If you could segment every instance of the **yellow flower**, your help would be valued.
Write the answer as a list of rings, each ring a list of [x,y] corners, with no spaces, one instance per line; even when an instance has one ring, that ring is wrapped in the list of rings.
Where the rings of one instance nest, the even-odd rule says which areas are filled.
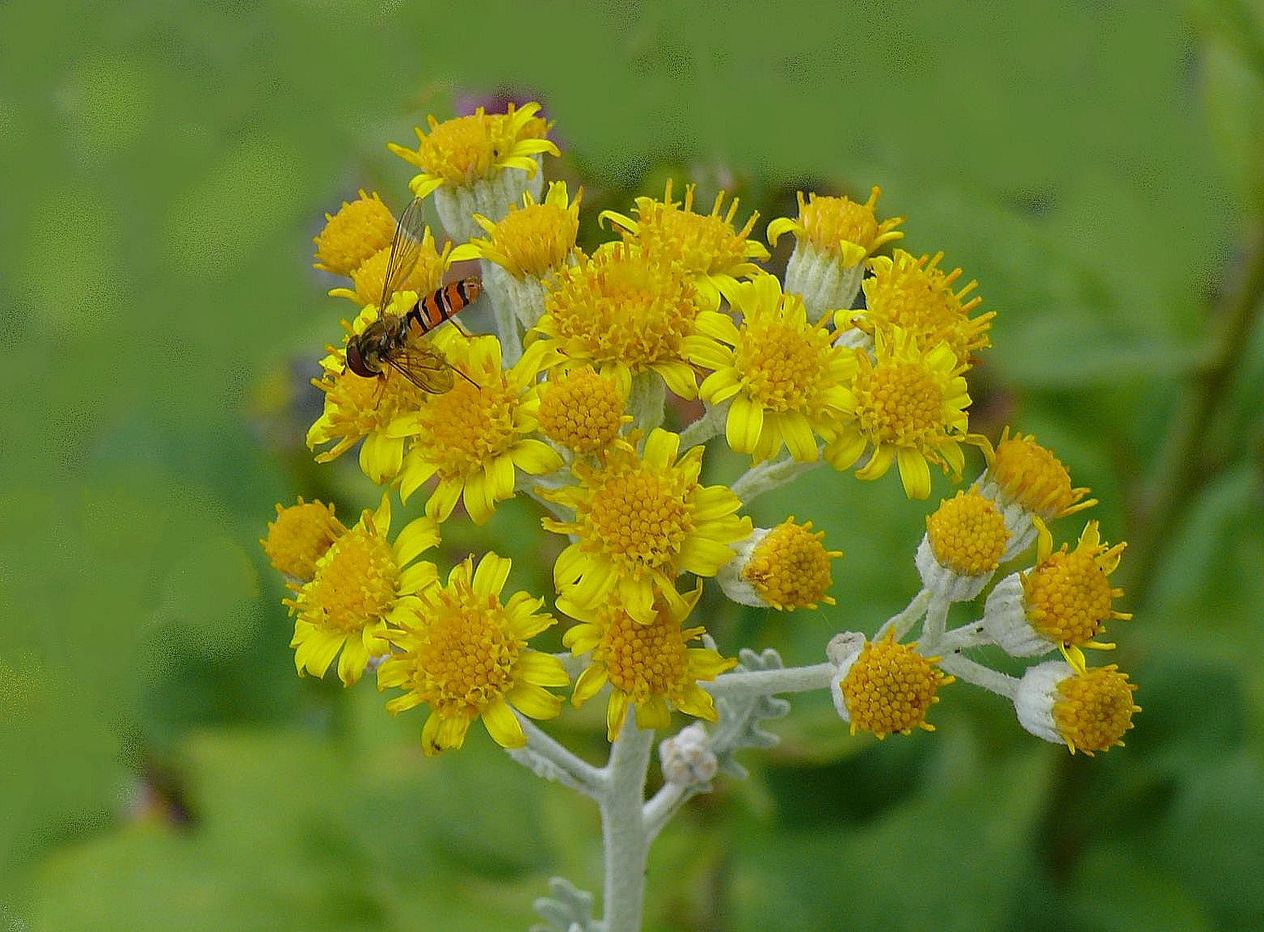
[[[544,153],[560,156],[557,146],[547,139],[549,124],[535,115],[541,106],[533,102],[517,108],[511,103],[504,114],[489,114],[480,106],[474,114],[439,122],[433,115],[428,118],[430,133],[424,133],[419,127],[415,130],[419,143],[416,151],[392,143],[388,149],[422,171],[409,182],[415,196],[424,198],[442,186],[469,187],[479,181],[485,181],[508,169],[519,169],[533,176],[539,168],[539,156]]]
[[[267,538],[260,541],[273,567],[282,573],[300,580],[310,580],[314,574],[317,562],[346,529],[334,514],[334,507],[317,501],[306,503],[300,496],[296,505],[286,507],[276,504],[277,519],[268,524]]]
[[[415,603],[417,593],[437,579],[436,566],[427,562],[413,563],[416,557],[439,542],[437,523],[427,517],[416,519],[403,527],[393,544],[387,540],[391,521],[390,497],[384,495],[376,511],[365,510],[356,526],[341,535],[316,563],[314,577],[297,589],[295,598],[285,602],[296,616],[293,641],[296,669],[322,678],[335,657],[339,656],[338,675],[345,685],[352,685],[362,676],[370,657],[388,653],[387,626],[400,624],[402,615]]]
[[[910,734],[915,727],[933,732],[934,727],[925,720],[930,707],[939,701],[937,692],[940,687],[954,682],[955,678],[944,674],[936,665],[939,657],[925,657],[915,651],[916,643],[900,644],[895,642],[893,629],[883,640],[865,642],[859,652],[840,665],[832,691],[839,714],[850,723],[853,736],[859,730],[869,731],[881,739],[892,733]]]
[[[697,386],[694,370],[687,361],[689,338],[696,335],[699,307],[696,292],[682,264],[661,260],[620,244],[614,244],[591,257],[581,257],[577,266],[563,269],[550,283],[545,300],[546,313],[536,326],[543,343],[575,362],[588,362],[605,372],[610,366],[634,375],[651,370],[659,373],[673,392],[686,399],[696,396]]]
[[[876,219],[875,206],[882,189],[875,185],[867,202],[859,203],[847,197],[820,196],[811,192],[805,200],[803,192],[798,193],[799,215],[797,219],[779,218],[769,223],[766,233],[771,246],[786,232],[793,232],[800,244],[805,242],[818,251],[832,255],[845,266],[856,266],[888,242],[902,238],[904,234],[894,229],[903,222],[903,217],[889,218],[880,222]]]
[[[362,189],[356,201],[344,203],[335,215],[326,214],[327,223],[321,234],[314,238],[317,259],[316,268],[340,275],[349,275],[374,253],[390,245],[396,226],[395,219],[376,193],[367,196]]]
[[[745,605],[774,608],[780,611],[792,611],[798,608],[816,608],[819,602],[834,606],[836,600],[827,593],[832,586],[831,561],[843,555],[841,551],[824,549],[824,532],[812,532],[812,521],[799,526],[791,515],[785,522],[771,529],[757,528],[739,549],[738,557],[721,569],[716,579],[730,599]]]
[[[544,687],[565,687],[570,681],[559,659],[526,647],[529,639],[557,622],[551,615],[539,613],[544,601],[519,591],[503,604],[500,598],[512,561],[488,552],[475,569],[471,557],[452,569],[446,586],[433,586],[421,593],[413,608],[399,617],[399,629],[387,633],[396,651],[378,670],[378,689],[400,688],[406,691],[386,704],[393,715],[426,703],[431,709],[420,734],[423,749],[427,755],[462,746],[469,726],[479,717],[493,739],[504,748],[521,748],[527,741],[517,713],[541,720],[557,716],[562,701]]]
[[[948,273],[937,267],[944,253],[916,258],[903,250],[896,249],[893,257],[878,256],[871,260],[870,265],[873,274],[862,282],[867,309],[847,315],[840,313],[835,323],[841,330],[849,323],[871,337],[876,330],[900,327],[913,336],[921,346],[934,346],[941,342],[946,343],[959,361],[968,362],[975,351],[991,346],[988,331],[996,312],[987,312],[971,319],[968,315],[983,301],[978,296],[967,298],[978,282],[972,281],[956,291],[952,287],[962,273],[960,267]]]
[[[311,383],[325,394],[324,411],[307,432],[306,442],[310,450],[331,442],[333,446],[317,454],[315,460],[322,463],[336,459],[363,438],[359,459],[362,470],[374,482],[380,484],[393,478],[400,470],[404,454],[405,438],[391,427],[418,409],[426,395],[409,381],[389,371],[376,378],[364,378],[347,369],[345,363],[345,349],[337,349],[320,362],[324,373]],[[413,292],[398,292],[393,296],[390,307],[392,313],[402,313],[417,299]],[[371,305],[363,309],[349,329],[354,333],[360,333],[368,323],[377,318],[377,308]]]
[[[723,291],[730,304],[744,315],[739,329],[728,314],[704,310],[697,320],[702,337],[688,340],[690,361],[714,371],[701,383],[701,398],[712,405],[732,399],[726,422],[726,437],[731,448],[762,461],[775,455],[785,446],[797,461],[818,460],[818,436],[830,437],[847,402],[847,388],[857,368],[854,352],[833,344],[833,335],[823,320],[815,325],[809,323],[801,297],[783,293],[776,277],[762,274],[750,282],[726,284]]]
[[[769,254],[762,244],[748,238],[759,215],[756,211],[739,230],[733,223],[738,207],[738,199],[733,200],[726,213],[720,214],[725,192],[718,193],[710,214],[698,214],[693,211],[695,185],[687,185],[683,204],[672,201],[672,182],[669,178],[662,201],[647,197],[638,197],[635,202],[636,221],[614,210],[602,211],[598,220],[609,219],[619,230],[625,242],[635,245],[649,255],[670,260],[680,260],[693,279],[705,303],[712,309],[718,308],[722,287],[734,285],[739,278],[748,278],[761,274],[762,269],[753,262],[767,259]]]
[[[889,336],[880,330],[875,339],[876,365],[863,350],[854,350],[859,367],[843,406],[843,420],[835,438],[826,447],[825,456],[839,470],[850,468],[867,450],[871,451],[868,462],[855,473],[862,480],[879,479],[897,462],[906,494],[911,498],[925,499],[930,493],[930,462],[959,478],[965,463],[960,441],[978,442],[967,434],[969,394],[956,357],[944,343],[927,352],[921,351],[910,335],[895,327]]]
[[[1065,744],[1073,754],[1080,750],[1091,757],[1096,752],[1123,745],[1122,736],[1133,727],[1132,716],[1141,710],[1133,698],[1137,685],[1128,681],[1128,676],[1113,665],[1102,668],[1075,670],[1062,661],[1050,661],[1028,669],[1020,682],[1015,699],[1015,707],[1020,722],[1027,731],[1047,741]]]
[[[576,538],[557,558],[553,572],[559,593],[580,610],[588,610],[611,597],[617,599],[631,616],[644,624],[653,621],[655,593],[665,596],[675,591],[675,579],[682,571],[711,577],[734,556],[733,544],[751,534],[750,519],[735,516],[742,502],[725,486],[703,487],[699,481],[703,448],[695,445],[677,461],[680,436],[657,428],[644,440],[644,452],[639,455],[633,445],[640,436],[617,442],[597,464],[576,463],[571,466],[580,483],[547,493],[550,499],[575,512],[574,521],[543,520],[545,529]]]
[[[658,730],[669,726],[671,708],[713,722],[718,718],[712,697],[698,685],[698,680],[709,681],[738,663],[709,648],[688,646],[706,632],[702,626],[684,629],[682,623],[696,604],[702,589],[701,583],[685,597],[673,592],[656,600],[648,624],[638,621],[616,602],[586,609],[559,599],[559,607],[573,614],[581,622],[567,631],[563,641],[576,657],[591,652],[591,661],[576,682],[572,700],[577,708],[610,683],[611,692],[607,707],[608,740],[614,741],[623,728],[629,704],[635,707],[637,727]]]
[[[987,470],[981,482],[981,491],[1004,505],[1017,505],[1024,511],[1035,514],[1046,522],[1078,512],[1097,504],[1096,499],[1085,499],[1091,490],[1086,487],[1072,488],[1069,473],[1053,452],[1037,443],[1033,435],[1010,434],[1010,428],[1006,426],[992,456]]]
[[[423,296],[435,291],[443,285],[445,274],[453,261],[451,242],[445,242],[441,250],[436,248],[432,231],[424,227],[416,264],[406,277],[396,283],[398,291],[411,291]],[[390,254],[390,243],[363,261],[351,274],[353,288],[335,288],[328,293],[332,296],[351,299],[361,307],[378,304],[382,296],[386,270]]]
[[[466,337],[451,328],[434,336],[434,343],[465,378],[457,378],[452,389],[442,395],[429,395],[415,411],[393,422],[391,436],[415,438],[402,470],[400,495],[405,500],[433,476],[439,480],[427,502],[426,513],[440,521],[448,519],[460,498],[473,521],[481,525],[491,517],[497,502],[513,497],[517,469],[535,476],[561,468],[561,457],[546,444],[529,436],[537,430],[538,397],[528,397],[546,354],[538,348],[526,354],[508,371],[502,369],[501,346],[495,336]]]
[[[473,218],[489,235],[485,238],[477,238],[456,248],[452,261],[480,258],[498,265],[514,278],[520,281],[528,277],[542,279],[567,263],[575,247],[579,223],[578,216],[583,191],[578,191],[574,199],[569,199],[566,182],[551,182],[545,200],[539,203],[529,193],[523,194],[523,207],[512,207],[504,218],[495,222],[480,214]]]
[[[615,441],[624,425],[631,422],[631,416],[624,413],[631,388],[630,379],[627,373],[600,374],[589,366],[559,367],[551,370],[546,381],[532,390],[539,396],[538,418],[540,429],[550,440],[578,454],[590,454],[605,450]]]
[[[942,566],[961,576],[976,576],[993,573],[997,569],[1009,536],[1002,516],[993,501],[972,490],[968,492],[958,492],[954,498],[942,501],[937,510],[926,518],[927,540],[937,562]]]

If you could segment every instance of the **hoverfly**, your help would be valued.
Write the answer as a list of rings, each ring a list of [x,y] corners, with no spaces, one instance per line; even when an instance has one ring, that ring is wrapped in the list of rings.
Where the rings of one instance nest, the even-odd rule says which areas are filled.
[[[423,228],[422,201],[414,198],[399,217],[387,263],[377,319],[369,323],[361,333],[349,336],[346,345],[346,368],[358,376],[369,378],[384,378],[388,367],[427,394],[441,394],[453,388],[455,373],[470,381],[469,377],[452,366],[439,350],[420,339],[479,298],[482,288],[481,279],[468,278],[453,282],[420,299],[403,315],[386,312],[390,300],[415,267],[420,254]]]

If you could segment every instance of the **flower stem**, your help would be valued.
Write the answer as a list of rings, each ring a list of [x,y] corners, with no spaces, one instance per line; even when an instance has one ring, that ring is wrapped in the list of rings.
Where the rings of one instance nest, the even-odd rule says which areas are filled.
[[[622,731],[612,746],[610,760],[602,773],[605,787],[599,798],[605,854],[604,901],[604,932],[637,932],[641,927],[644,902],[645,877],[650,837],[643,814],[645,783],[654,731],[636,726],[634,710],[629,709]]]
[[[890,629],[894,628],[896,639],[902,639],[926,610],[931,597],[930,591],[926,589],[921,589],[905,608],[885,622],[878,630],[873,637],[874,641],[881,640]]]
[[[708,405],[703,416],[687,426],[681,433],[680,448],[686,450],[695,445],[702,444],[724,431],[729,405],[725,402],[717,405]]]
[[[941,668],[961,680],[991,691],[1012,700],[1016,695],[1019,679],[984,666],[959,654],[954,653],[943,656],[939,662]]]
[[[508,752],[512,758],[539,776],[558,782],[594,799],[598,798],[606,785],[607,779],[603,771],[586,763],[544,732],[525,716],[518,715],[528,741],[526,748],[513,749]]]
[[[633,416],[634,426],[649,431],[661,425],[664,417],[665,395],[665,384],[661,376],[651,370],[638,373],[633,377],[631,389],[627,404],[629,413]]]
[[[701,686],[718,699],[735,699],[791,692],[803,692],[827,688],[836,668],[831,662],[816,665],[753,671],[739,671],[722,674],[712,682],[699,682]]]
[[[821,460],[803,462],[795,460],[787,455],[775,460],[767,461],[754,466],[734,482],[731,487],[733,492],[745,503],[766,492],[786,484],[811,469],[820,465]]]

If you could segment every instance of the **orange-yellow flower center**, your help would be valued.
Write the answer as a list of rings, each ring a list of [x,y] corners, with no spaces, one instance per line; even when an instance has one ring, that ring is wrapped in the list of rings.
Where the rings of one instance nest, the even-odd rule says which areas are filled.
[[[317,562],[346,529],[335,517],[333,508],[320,502],[304,503],[300,497],[299,504],[284,508],[277,504],[277,519],[269,524],[267,537],[263,542],[264,550],[274,568],[283,573],[299,579],[308,580],[314,575]]]
[[[678,470],[658,471],[636,460],[619,462],[611,458],[602,469],[594,471],[590,480],[593,486],[590,498],[577,516],[584,528],[582,536],[589,546],[600,551],[625,568],[637,573],[642,567],[655,568],[671,565],[694,526],[692,514],[686,499],[696,486],[696,480]]]
[[[638,217],[636,232],[624,231],[624,239],[635,242],[648,253],[658,256],[679,259],[688,272],[710,274],[722,273],[746,262],[749,258],[747,238],[759,214],[754,214],[741,230],[734,229],[733,221],[738,201],[733,201],[726,216],[720,216],[720,209],[724,196],[723,192],[718,196],[710,214],[698,214],[693,211],[694,186],[687,186],[683,210],[680,204],[671,201],[671,187],[669,183],[663,202],[648,198],[638,198],[636,210]],[[764,254],[760,246],[757,253]]]
[[[940,685],[950,681],[930,660],[916,652],[914,644],[899,644],[889,638],[879,641],[866,643],[840,685],[854,731],[858,729],[871,732],[880,738],[895,732],[908,734],[916,727],[930,728],[925,721],[928,710],[937,701],[936,692]]]
[[[1095,550],[1081,549],[1068,552],[1064,545],[1062,550],[1051,554],[1023,579],[1027,617],[1033,627],[1051,641],[1071,645],[1079,645],[1091,640],[1112,615],[1112,601],[1114,593],[1104,569],[1097,563]]]
[[[523,123],[514,119],[511,114],[488,114],[481,110],[477,113],[441,122],[431,120],[431,132],[421,139],[417,152],[417,162],[424,171],[454,185],[465,186],[491,175],[496,163],[510,156],[519,139],[545,138],[548,130],[548,122],[538,117],[531,117]]]
[[[578,231],[578,211],[566,209],[555,203],[544,202],[510,210],[489,235],[491,246],[506,262],[501,262],[510,273],[521,280],[527,274],[541,279],[550,271],[561,267],[566,261],[575,245]]]
[[[960,575],[977,576],[996,570],[1009,538],[1003,517],[993,501],[974,492],[958,492],[956,497],[943,501],[937,511],[927,518],[927,536],[937,562]]]
[[[438,475],[442,478],[464,476],[482,468],[504,453],[516,440],[515,415],[520,400],[517,392],[503,376],[486,379],[479,375],[483,384],[476,386],[459,377],[452,389],[441,395],[432,396],[421,406],[418,421],[427,459],[438,464]]]
[[[853,391],[856,398],[856,414],[860,431],[875,443],[887,443],[929,449],[943,433],[944,390],[934,373],[921,363],[891,360],[872,368],[861,366]]]
[[[399,414],[414,410],[422,403],[423,393],[408,381],[397,374],[388,372],[384,378],[367,378],[348,371],[338,373],[326,373],[316,386],[326,393],[325,409],[322,419],[325,423],[324,434],[328,437],[359,437],[385,427]]]
[[[994,460],[988,473],[1006,496],[1026,510],[1033,512],[1048,520],[1069,513],[1087,493],[1088,489],[1073,489],[1068,471],[1052,452],[1038,444],[1033,436],[1005,436],[996,447]]]
[[[576,452],[589,453],[605,448],[617,436],[624,421],[625,395],[614,379],[603,377],[588,366],[564,373],[552,375],[541,389],[538,416],[541,429],[547,437]]]
[[[982,302],[977,296],[963,304],[962,299],[974,286],[973,282],[956,293],[951,286],[961,274],[961,268],[947,274],[936,265],[943,255],[916,257],[897,249],[891,263],[879,260],[874,264],[874,275],[864,282],[867,309],[857,323],[871,333],[875,326],[885,327],[898,326],[915,335],[920,345],[931,347],[945,341],[959,359],[967,359],[971,351],[991,345],[987,333],[992,315],[987,315],[971,320],[967,313]]]
[[[745,320],[741,327],[741,338],[735,348],[734,366],[741,374],[751,397],[765,408],[780,412],[793,411],[814,415],[820,404],[820,388],[828,368],[833,347],[830,333],[821,327],[807,331],[784,318],[762,315]]]
[[[477,596],[467,584],[446,588],[435,596],[438,605],[426,605],[424,623],[418,629],[419,637],[410,651],[415,667],[411,688],[442,717],[472,717],[514,687],[513,668],[526,645],[526,641],[508,634],[504,610],[496,596]]]
[[[1055,726],[1070,748],[1091,754],[1122,743],[1122,735],[1132,727],[1132,714],[1140,710],[1133,701],[1133,693],[1137,687],[1114,664],[1103,668],[1095,668],[1068,678],[1059,683],[1052,713]]]
[[[380,249],[389,246],[395,231],[395,221],[389,210],[376,195],[367,196],[362,193],[359,199],[344,204],[337,213],[329,217],[326,226],[315,241],[319,267],[336,274],[347,275]]]
[[[363,526],[357,526],[341,536],[318,562],[314,578],[303,586],[297,598],[297,606],[301,618],[319,628],[350,633],[355,632],[385,616],[395,605],[399,574],[399,567],[392,548],[386,540]]]
[[[803,229],[803,236],[818,249],[836,255],[841,255],[841,244],[845,242],[860,247],[867,254],[881,245],[882,234],[899,223],[898,219],[880,225],[875,216],[876,191],[868,203],[858,203],[846,197],[819,196],[814,193],[805,201],[800,193],[799,202],[799,223]]]
[[[681,360],[684,337],[693,334],[699,309],[693,287],[680,264],[654,259],[620,244],[604,250],[576,267],[564,269],[546,297],[546,316],[540,327],[561,341],[564,352],[573,357],[622,362],[635,372],[644,370],[657,363]]]
[[[654,696],[674,697],[682,691],[688,675],[688,655],[686,641],[692,632],[685,632],[669,611],[659,611],[651,623],[642,625],[625,612],[617,609],[610,612],[599,645],[594,649],[593,660],[605,664],[611,684],[629,696],[633,702],[644,702]]]
[[[827,551],[823,545],[824,532],[811,532],[811,521],[803,525],[795,524],[792,518],[770,530],[754,548],[741,574],[754,588],[763,600],[778,610],[792,610],[799,607],[813,607],[819,602],[834,605],[834,598],[826,594],[832,585],[831,559],[842,554],[836,551]]]
[[[446,267],[444,257],[435,250],[432,239],[427,237],[418,255],[417,263],[405,278],[397,284],[397,291],[412,290],[422,297],[441,287]],[[361,305],[378,304],[381,299],[390,250],[388,245],[366,259],[351,274],[357,301]]]

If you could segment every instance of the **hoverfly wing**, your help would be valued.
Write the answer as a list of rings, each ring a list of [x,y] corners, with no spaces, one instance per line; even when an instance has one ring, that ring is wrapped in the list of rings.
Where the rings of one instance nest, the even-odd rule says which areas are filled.
[[[379,314],[384,314],[392,296],[400,288],[416,266],[420,253],[425,228],[422,199],[414,198],[400,215],[392,242],[384,277],[382,294],[379,303]]]
[[[438,349],[425,343],[414,343],[387,357],[385,361],[392,369],[422,391],[431,394],[442,394],[453,388],[455,369]]]

